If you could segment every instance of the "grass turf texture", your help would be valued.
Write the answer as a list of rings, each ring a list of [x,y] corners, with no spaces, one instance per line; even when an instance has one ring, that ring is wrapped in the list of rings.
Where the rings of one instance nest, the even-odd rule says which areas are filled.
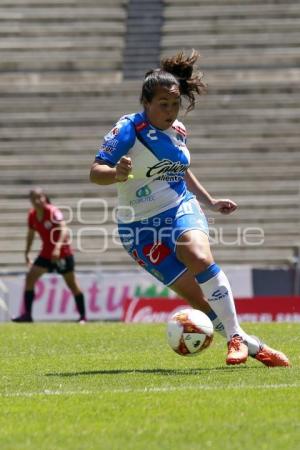
[[[261,336],[271,345],[287,353],[294,367],[269,369],[250,358],[246,365],[231,367],[225,365],[225,341],[217,335],[211,347],[200,355],[190,358],[178,356],[166,344],[164,324],[90,323],[84,326],[76,324],[6,324],[0,326],[1,351],[0,363],[1,379],[0,450],[36,450],[151,449],[167,450],[230,449],[299,449],[300,436],[299,417],[300,405],[299,352],[300,332],[298,324],[245,324],[246,331]]]

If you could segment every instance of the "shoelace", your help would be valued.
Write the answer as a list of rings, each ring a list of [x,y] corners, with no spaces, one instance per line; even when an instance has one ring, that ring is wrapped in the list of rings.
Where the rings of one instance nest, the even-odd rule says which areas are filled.
[[[240,349],[240,345],[242,342],[242,341],[238,336],[237,338],[233,338],[231,341],[230,347],[234,349],[234,350],[238,350]]]

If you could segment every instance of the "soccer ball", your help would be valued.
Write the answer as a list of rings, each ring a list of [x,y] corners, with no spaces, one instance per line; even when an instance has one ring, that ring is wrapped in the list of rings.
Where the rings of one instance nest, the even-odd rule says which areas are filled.
[[[195,356],[210,346],[213,339],[213,324],[206,314],[196,309],[183,309],[172,315],[167,324],[167,337],[168,343],[173,350],[180,355],[185,356]]]

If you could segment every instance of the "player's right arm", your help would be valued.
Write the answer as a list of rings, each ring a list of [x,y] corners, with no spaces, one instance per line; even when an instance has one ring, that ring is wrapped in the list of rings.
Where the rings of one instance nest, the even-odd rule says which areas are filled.
[[[28,227],[27,235],[26,237],[25,256],[25,260],[28,265],[30,265],[32,262],[29,256],[29,255],[33,241],[34,241],[35,233],[35,232],[32,228]]]
[[[96,158],[91,168],[90,175],[90,181],[100,185],[107,185],[119,182],[127,181],[127,180],[132,168],[131,159],[126,155],[135,142],[136,136],[134,127],[131,121],[123,117],[116,125],[104,138],[104,140],[96,156]]]
[[[131,171],[132,167],[131,159],[129,157],[123,156],[120,160],[115,167],[111,167],[103,161],[95,161],[92,165],[90,173],[90,182],[101,185],[107,185],[119,182],[127,181],[129,175]]]

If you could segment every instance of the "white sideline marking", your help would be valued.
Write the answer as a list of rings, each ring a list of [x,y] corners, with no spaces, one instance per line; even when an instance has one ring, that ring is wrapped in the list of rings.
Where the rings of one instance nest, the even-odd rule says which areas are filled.
[[[258,385],[240,385],[236,386],[220,385],[216,386],[188,385],[177,386],[161,387],[139,388],[129,388],[94,390],[72,391],[68,391],[48,390],[32,392],[22,392],[0,393],[0,397],[23,397],[46,396],[62,396],[85,395],[110,394],[133,393],[145,393],[168,392],[191,390],[220,390],[218,389],[227,390],[238,390],[242,389],[244,390],[251,389],[249,390],[266,389],[281,389],[296,388],[300,387],[300,383],[295,383],[291,384],[280,384]]]

